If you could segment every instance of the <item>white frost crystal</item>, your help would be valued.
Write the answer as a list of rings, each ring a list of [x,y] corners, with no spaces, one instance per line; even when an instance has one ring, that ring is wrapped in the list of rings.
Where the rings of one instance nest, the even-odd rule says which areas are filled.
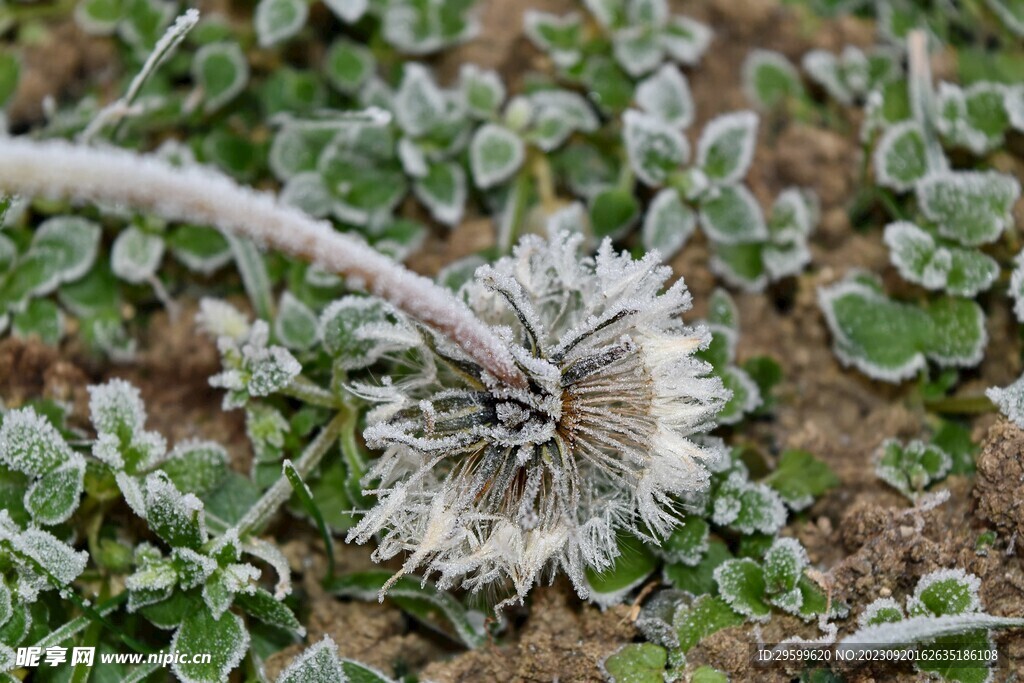
[[[728,393],[719,380],[708,376],[710,366],[692,355],[710,341],[707,330],[685,326],[678,316],[690,307],[691,297],[681,280],[661,291],[671,273],[655,252],[635,262],[628,254],[616,254],[607,240],[593,259],[579,257],[582,235],[557,232],[549,241],[533,235],[522,240],[512,256],[480,268],[462,292],[474,311],[503,337],[529,384],[518,390],[496,380],[439,340],[431,340],[433,352],[465,385],[457,390],[443,371],[420,382],[405,380],[380,400],[388,404],[371,414],[365,436],[370,446],[386,449],[366,478],[379,501],[350,533],[349,540],[364,542],[378,536],[378,561],[409,552],[399,575],[416,570],[438,575],[439,588],[458,585],[471,590],[511,584],[519,601],[538,580],[564,569],[582,596],[588,593],[584,569],[608,569],[618,553],[616,531],[626,529],[645,538],[666,537],[683,514],[678,496],[706,490],[721,453],[689,438],[710,428]]]

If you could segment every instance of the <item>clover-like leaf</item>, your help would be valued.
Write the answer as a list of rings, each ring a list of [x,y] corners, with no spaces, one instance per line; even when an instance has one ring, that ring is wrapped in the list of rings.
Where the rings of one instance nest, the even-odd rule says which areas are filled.
[[[913,121],[903,121],[888,128],[882,136],[874,153],[873,160],[876,177],[880,185],[902,191],[910,190],[928,173],[928,167],[924,134],[919,124]]]
[[[888,225],[885,230],[884,241],[890,249],[891,261],[905,279],[933,290],[942,289],[953,295],[971,297],[991,287],[999,273],[999,266],[992,258],[977,250],[942,246],[929,234],[912,223],[903,221]]]
[[[725,185],[737,182],[746,174],[752,159],[756,142],[758,118],[754,112],[742,111],[718,116],[706,125],[698,143],[696,162],[711,182]]]
[[[210,492],[224,480],[227,474],[228,455],[226,450],[220,445],[212,441],[186,440],[177,444],[160,467],[168,476],[178,490],[187,493],[191,493],[201,496]]]
[[[240,616],[227,612],[216,619],[206,607],[200,607],[187,614],[172,638],[170,647],[172,651],[207,653],[211,655],[209,663],[202,658],[188,659],[173,662],[172,668],[176,676],[187,683],[216,683],[227,679],[229,673],[239,665],[249,648],[250,637]]]
[[[685,129],[692,123],[695,113],[695,106],[687,80],[677,67],[666,63],[649,77],[639,83],[636,90],[636,101],[641,109],[660,118],[672,126]]]
[[[373,298],[353,296],[347,296],[332,303],[323,312],[320,319],[320,337],[326,351],[336,358],[341,367],[348,369],[358,369],[370,365],[386,353],[411,347],[418,343],[418,336],[398,319],[388,306]]]
[[[340,92],[349,95],[356,93],[368,81],[375,71],[376,63],[371,51],[365,46],[346,39],[342,38],[336,40],[332,43],[325,56],[323,66],[328,82]]]
[[[488,119],[495,116],[506,95],[505,87],[498,73],[492,70],[485,70],[471,64],[465,64],[460,68],[459,88],[463,104],[471,115],[481,119]]]
[[[325,4],[343,21],[348,24],[352,24],[358,21],[367,13],[370,4],[370,0],[325,0]]]
[[[75,454],[51,422],[38,414],[30,407],[11,411],[4,416],[0,432],[0,462],[12,469],[34,477],[40,477],[57,469],[62,465],[75,459]]]
[[[634,224],[639,215],[640,207],[633,193],[629,190],[616,187],[612,187],[601,191],[595,196],[590,205],[589,212],[591,226],[595,235],[600,238],[621,236]]]
[[[279,304],[274,326],[276,336],[282,344],[291,349],[300,350],[309,349],[318,339],[318,322],[315,313],[304,303],[294,296],[291,292],[285,291],[282,295]]]
[[[643,245],[648,250],[657,250],[662,256],[663,260],[671,259],[683,246],[692,234],[696,225],[696,213],[681,201],[677,192],[669,188],[659,192],[651,202],[644,218],[641,233]]]
[[[763,568],[750,558],[726,560],[716,569],[714,575],[720,595],[733,611],[754,621],[765,622],[771,617],[771,605],[765,601],[766,584]]]
[[[1013,224],[1011,209],[1020,195],[1020,183],[1012,176],[991,171],[951,171],[928,176],[917,184],[917,196],[919,205],[925,216],[937,224],[939,234],[968,246],[975,246],[996,240],[1002,232]]]
[[[110,261],[111,269],[119,278],[133,284],[139,284],[154,276],[165,252],[165,242],[161,237],[132,226],[121,232],[115,240],[111,250]]]
[[[1022,376],[1005,388],[993,387],[986,390],[986,395],[999,409],[1005,416],[1020,427],[1024,429],[1024,376]]]
[[[609,606],[619,603],[625,595],[638,586],[653,572],[657,564],[657,559],[647,547],[634,536],[624,533],[618,537],[619,555],[613,559],[611,566],[599,571],[588,567],[586,571],[586,580],[590,590],[590,599],[602,606]]]
[[[43,475],[33,482],[25,494],[24,505],[36,523],[49,526],[62,523],[68,520],[78,507],[80,497],[82,493],[86,467],[83,457],[76,455],[62,465]]]
[[[567,68],[576,64],[581,59],[582,27],[582,20],[579,14],[573,13],[561,16],[535,10],[527,10],[523,17],[525,34],[538,48],[547,53],[558,67]]]
[[[742,76],[744,91],[750,101],[762,109],[771,109],[789,98],[803,94],[803,89],[798,72],[791,62],[781,53],[762,49],[756,49],[748,53],[743,65]]]
[[[289,666],[283,670],[277,679],[277,683],[348,683],[348,678],[343,671],[336,645],[329,635],[308,648],[295,658]]]
[[[745,534],[761,533],[768,534],[776,533],[784,525],[786,518],[786,509],[780,497],[774,490],[763,484],[750,482],[746,475],[740,472],[732,472],[713,494],[711,521],[716,525],[729,527]]]
[[[522,164],[525,158],[525,149],[522,141],[512,130],[495,124],[485,124],[476,131],[470,145],[470,164],[474,181],[478,187],[486,189],[502,183],[514,174]]]
[[[662,683],[665,678],[665,668],[668,661],[668,654],[665,648],[651,643],[633,643],[623,646],[604,660],[601,666],[609,681],[613,683]]]
[[[712,39],[712,31],[708,26],[684,16],[673,16],[668,21],[660,38],[666,52],[677,62],[684,65],[694,65],[698,63],[706,51]]]
[[[729,185],[712,190],[700,202],[701,225],[710,238],[717,243],[730,245],[764,241],[768,236],[768,231],[762,210],[753,194],[744,185]]]
[[[790,508],[797,511],[805,509],[813,503],[814,498],[829,489],[839,484],[839,480],[826,463],[817,459],[808,451],[789,449],[781,454],[777,467],[762,481],[776,490]]]
[[[173,231],[168,237],[167,243],[176,259],[192,270],[204,275],[209,275],[223,267],[232,260],[232,254],[228,242],[219,231],[207,227],[194,225],[182,225]]]
[[[86,219],[74,216],[57,216],[48,219],[37,227],[31,243],[31,250],[45,255],[48,260],[53,260],[61,282],[71,282],[82,278],[92,267],[95,262],[99,246],[101,231],[100,226]]]
[[[459,223],[463,215],[468,192],[466,177],[462,167],[455,163],[437,163],[429,166],[427,173],[413,182],[413,190],[416,196],[427,208],[436,220],[446,225],[453,226]]]
[[[204,100],[204,110],[209,113],[218,110],[236,97],[245,87],[249,78],[249,69],[247,60],[238,44],[231,42],[219,42],[205,45],[198,49],[192,61],[192,75],[197,85],[201,88]]]
[[[400,127],[408,134],[415,137],[426,134],[441,123],[447,109],[447,102],[444,94],[436,84],[430,71],[419,63],[410,62],[405,65],[402,80],[396,93],[394,103],[395,117]]]
[[[207,539],[203,503],[193,494],[182,494],[164,471],[148,475],[145,484],[145,508],[147,521],[154,532],[172,546],[183,546],[197,550]]]
[[[657,117],[634,110],[628,110],[623,115],[624,132],[623,137],[630,164],[639,179],[647,185],[658,186],[665,184],[669,176],[683,165],[690,155],[687,141],[678,130]]]
[[[260,0],[254,12],[254,23],[258,39],[261,47],[270,47],[286,40],[297,34],[305,24],[309,10],[308,3],[304,0]]]
[[[919,440],[912,441],[905,445],[893,439],[889,439],[882,444],[876,456],[875,473],[884,481],[898,490],[910,499],[914,499],[922,493],[926,487],[943,478],[949,471],[952,465],[952,459],[946,452],[934,444],[928,445]]]

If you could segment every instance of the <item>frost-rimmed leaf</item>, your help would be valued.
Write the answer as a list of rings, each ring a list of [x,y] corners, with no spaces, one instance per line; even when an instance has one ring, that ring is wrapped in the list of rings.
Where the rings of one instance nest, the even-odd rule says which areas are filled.
[[[199,607],[187,615],[173,637],[170,646],[171,651],[195,653],[209,653],[212,660],[208,663],[195,663],[190,660],[186,663],[176,661],[171,665],[175,675],[187,683],[217,683],[227,679],[229,673],[239,665],[249,648],[250,637],[240,616],[227,612],[217,620],[205,607]]]
[[[747,56],[742,67],[742,79],[745,93],[749,100],[759,108],[770,109],[787,99],[802,94],[803,89],[798,72],[793,64],[779,52],[761,49],[753,49]]]
[[[624,132],[623,137],[631,167],[641,181],[650,186],[659,186],[664,184],[670,175],[681,167],[689,158],[689,149],[687,141],[679,131],[657,117],[634,110],[627,110],[623,115]]]
[[[525,34],[538,48],[547,53],[558,67],[567,68],[576,64],[581,56],[580,46],[582,41],[582,20],[578,12],[560,16],[531,9],[526,11],[523,16]]]
[[[993,387],[986,390],[986,395],[999,409],[1001,413],[1024,430],[1024,375],[1005,388]]]
[[[1003,231],[1013,225],[1011,210],[1020,195],[1020,183],[1012,176],[992,171],[983,172],[965,171],[936,173],[925,178],[916,185],[919,206],[925,216],[937,224],[939,234],[968,246],[975,246],[996,240]]]
[[[119,278],[133,284],[139,284],[154,276],[164,255],[165,243],[162,238],[132,226],[123,231],[117,236],[111,249],[110,261],[111,269]]]
[[[672,16],[661,35],[661,42],[667,53],[678,63],[691,66],[698,63],[706,51],[711,41],[713,33],[708,26],[684,16]]]
[[[198,549],[207,539],[203,503],[193,494],[182,494],[164,472],[155,472],[146,478],[145,499],[146,518],[152,530],[170,545]]]
[[[353,24],[362,18],[366,13],[369,7],[370,0],[325,0],[325,4],[329,7],[334,14],[347,24]]]
[[[348,683],[348,679],[343,671],[338,655],[337,646],[329,636],[325,636],[322,640],[309,647],[293,660],[291,664],[280,673],[276,683]]]
[[[502,183],[513,175],[523,163],[525,156],[525,149],[522,141],[512,130],[495,124],[485,124],[476,131],[470,145],[470,163],[474,180],[478,187],[486,189]]]
[[[748,558],[725,560],[713,573],[720,594],[727,604],[736,612],[755,622],[767,622],[771,615],[771,607],[764,599],[766,585],[763,570],[756,562]]]
[[[24,505],[36,523],[49,526],[63,523],[68,520],[78,507],[80,497],[82,493],[85,470],[85,460],[76,453],[72,459],[37,479],[26,492],[24,499]]]
[[[662,543],[658,552],[665,557],[668,562],[687,565],[692,567],[698,565],[708,551],[709,545],[709,526],[706,520],[696,515],[689,515],[682,521]]]
[[[769,236],[763,213],[759,204],[749,189],[742,185],[729,185],[716,189],[703,199],[700,205],[701,226],[713,241],[724,244],[740,244],[764,241]]]
[[[48,532],[37,529],[29,529],[14,536],[10,542],[15,552],[26,556],[43,569],[62,587],[70,585],[85,569],[89,557],[86,551],[77,551]],[[41,585],[57,588],[44,578]],[[35,567],[30,563],[29,569],[35,574]],[[0,516],[0,524],[4,520]]]
[[[185,493],[193,493],[197,495],[204,495],[210,492],[221,483],[227,474],[228,455],[224,447],[216,442],[190,439],[178,443],[168,455],[166,460],[161,464],[161,468],[169,477],[177,489]]]
[[[376,63],[371,51],[365,46],[343,38],[333,41],[324,59],[323,69],[329,83],[342,93],[348,95],[356,93],[368,81],[375,71]]]
[[[506,95],[506,89],[498,73],[492,70],[486,70],[472,64],[463,64],[460,70],[459,88],[463,104],[471,115],[481,119],[489,119],[496,114]]]
[[[279,195],[281,203],[297,208],[312,217],[323,218],[329,215],[334,201],[320,174],[315,172],[304,172],[293,176],[286,181]]]
[[[751,292],[760,292],[767,286],[769,279],[764,260],[765,244],[754,242],[737,244],[714,244],[712,257],[709,265],[712,272],[731,286]]]
[[[123,15],[123,0],[83,0],[75,4],[74,17],[76,22],[83,31],[91,35],[104,36],[114,34]]]
[[[735,424],[741,421],[745,415],[757,409],[762,403],[762,398],[757,384],[743,369],[733,366],[727,366],[720,371],[720,377],[724,386],[733,394],[719,412],[717,420],[720,424]]]
[[[928,358],[943,366],[964,367],[972,367],[982,360],[988,339],[983,310],[975,301],[953,297],[945,297],[928,303],[925,310],[931,322],[932,331],[927,341],[926,350]]]
[[[426,134],[441,123],[447,108],[447,102],[444,94],[436,84],[430,71],[425,67],[416,63],[407,63],[404,68],[403,77],[395,96],[394,105],[395,117],[400,127],[408,134],[416,137]]]
[[[204,275],[209,275],[223,267],[232,260],[232,255],[229,244],[220,232],[212,228],[193,225],[182,225],[169,235],[168,243],[175,258],[191,270]]]
[[[296,350],[304,350],[309,348],[318,340],[318,321],[314,312],[304,303],[288,291],[282,293],[274,323],[275,334],[284,346]]]
[[[695,104],[686,78],[675,65],[665,64],[653,74],[638,84],[635,96],[636,101],[641,109],[660,118],[671,125],[684,129],[692,123],[695,115]]]
[[[380,671],[359,662],[349,659],[341,658],[341,664],[342,668],[350,683],[395,683],[397,682],[385,675]]]
[[[96,260],[101,234],[100,226],[89,220],[75,216],[56,216],[45,221],[36,228],[31,245],[32,250],[45,252],[48,259],[54,259],[61,282],[70,282],[80,279],[91,269]]]
[[[260,0],[254,12],[254,23],[260,46],[266,48],[274,45],[290,38],[298,33],[306,23],[309,9],[306,0]]]
[[[332,303],[322,313],[320,319],[320,336],[325,350],[334,357],[342,368],[351,370],[366,367],[387,353],[408,348],[419,343],[418,335],[406,326],[387,305],[374,298],[354,296],[346,296]]]
[[[896,382],[914,376],[926,363],[922,349],[925,337],[930,331],[927,316],[915,307],[891,301],[877,290],[851,279],[819,290],[819,302],[834,339],[834,350],[844,365],[853,365],[870,377],[891,382]]]
[[[3,422],[0,428],[0,462],[17,471],[36,477],[41,476],[53,471],[65,463],[74,460],[76,456],[50,421],[37,414],[32,407],[9,411],[3,418]]]
[[[655,27],[647,25],[629,26],[615,32],[612,37],[614,58],[626,73],[635,78],[641,77],[654,69],[663,61],[665,50],[660,38],[659,32]]]
[[[928,166],[924,134],[919,124],[913,121],[903,121],[888,128],[880,140],[873,156],[874,168],[879,184],[900,191],[908,191],[928,173]]]
[[[978,82],[965,89],[943,81],[938,87],[936,126],[942,135],[954,144],[963,146],[977,154],[982,154],[997,147],[1003,143],[1005,130],[1012,124],[1007,109],[1006,87],[1000,83]]]
[[[12,334],[17,337],[26,338],[38,338],[42,343],[52,346],[58,344],[64,335],[65,327],[64,315],[56,303],[48,299],[32,299],[23,310],[16,312],[12,319]]]
[[[436,220],[446,225],[455,226],[462,218],[468,193],[466,176],[461,166],[456,163],[437,163],[430,166],[425,176],[414,181],[413,190],[416,196],[427,208]]]
[[[696,600],[688,607],[683,606],[678,609],[673,619],[673,626],[677,630],[680,650],[685,653],[706,637],[720,630],[742,625],[745,620],[730,608],[729,604],[720,598],[709,595],[703,595]]]
[[[698,142],[696,162],[711,182],[725,185],[737,182],[746,174],[753,157],[759,120],[756,113],[748,111],[741,111],[718,116],[706,125]]]
[[[683,203],[674,189],[669,188],[659,192],[651,202],[645,215],[641,232],[642,243],[646,250],[657,250],[661,255],[663,260],[671,259],[683,246],[692,234],[696,225],[696,213]]]
[[[766,485],[749,481],[746,475],[740,472],[732,472],[714,494],[711,519],[714,524],[731,528],[746,534],[760,533],[769,534],[776,533],[786,522],[786,508],[778,494]]]
[[[204,110],[209,113],[221,108],[241,93],[249,79],[249,66],[244,54],[237,43],[227,42],[206,44],[197,50],[192,62],[192,77],[202,90],[204,98]]]
[[[401,52],[416,55],[428,54],[470,38],[478,30],[478,24],[468,15],[472,5],[468,3],[432,2],[424,3],[417,0],[392,0],[385,4],[382,14],[383,32],[386,41]]]
[[[529,134],[530,140],[544,151],[551,151],[561,146],[570,135],[576,131],[589,132],[596,131],[599,126],[599,120],[586,99],[578,94],[563,90],[541,90],[530,95],[529,101],[533,111]]]
[[[999,267],[995,260],[980,251],[938,245],[932,236],[912,223],[902,221],[885,226],[884,240],[890,251],[890,260],[905,279],[933,290],[943,289],[953,295],[971,297],[991,287],[999,273]]]
[[[631,190],[616,187],[612,187],[601,191],[594,197],[589,207],[589,215],[591,227],[595,236],[599,238],[610,237],[616,238],[626,233],[635,223],[639,215],[640,206]]]
[[[386,596],[416,620],[449,636],[453,635],[461,642],[471,648],[481,646],[486,640],[482,622],[476,622],[479,615],[468,611],[448,593],[438,590],[431,582],[407,575],[401,577],[389,588]],[[350,574],[332,580],[328,586],[329,592],[339,596],[377,601],[381,588],[393,578],[391,572],[375,570]],[[438,623],[439,616],[445,621],[447,626]]]

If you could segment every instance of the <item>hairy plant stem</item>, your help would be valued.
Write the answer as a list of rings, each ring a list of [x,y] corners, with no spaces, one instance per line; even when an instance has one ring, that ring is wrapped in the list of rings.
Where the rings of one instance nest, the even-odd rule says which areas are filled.
[[[228,242],[245,290],[256,314],[261,319],[269,321],[274,318],[274,304],[271,284],[264,259],[255,244],[251,241],[229,234],[225,236]]]
[[[997,408],[993,402],[987,397],[979,394],[975,395],[945,397],[938,399],[926,400],[923,405],[930,411],[942,414],[950,414],[973,415],[995,412]]]
[[[529,200],[531,180],[530,164],[524,164],[523,168],[517,175],[506,199],[506,206],[500,217],[498,235],[498,248],[500,254],[505,255],[511,253],[512,248],[521,232],[526,216]]]
[[[335,409],[341,407],[342,403],[332,392],[323,388],[305,376],[299,375],[293,379],[291,383],[282,389],[281,393],[309,404]]]
[[[243,539],[250,534],[257,533],[277,512],[282,505],[291,497],[293,490],[288,478],[282,473],[281,477],[272,485],[235,526],[239,537]],[[324,427],[293,464],[297,473],[304,479],[314,470],[331,447],[337,440],[350,411],[342,410]]]
[[[500,381],[517,388],[525,388],[526,380],[505,344],[454,295],[431,280],[413,273],[360,241],[336,231],[329,222],[315,220],[295,209],[281,204],[271,195],[243,187],[224,175],[203,167],[176,168],[162,161],[121,150],[98,150],[56,141],[32,141],[21,138],[0,138],[0,190],[9,193],[120,203],[151,212],[167,220],[206,224],[315,264],[386,300],[407,314],[451,339],[474,361]],[[377,125],[373,114],[367,116],[364,125]]]

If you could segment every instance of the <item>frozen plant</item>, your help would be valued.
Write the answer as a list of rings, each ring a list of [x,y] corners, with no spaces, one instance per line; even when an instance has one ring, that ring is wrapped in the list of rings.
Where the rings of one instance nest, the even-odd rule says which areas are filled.
[[[875,457],[875,472],[881,479],[898,490],[909,499],[915,500],[923,494],[926,487],[945,477],[951,469],[953,464],[952,457],[936,444],[926,444],[919,440],[914,440],[904,445],[894,439],[888,439],[880,447]]]
[[[419,569],[438,574],[439,587],[458,585],[474,591],[510,581],[516,589],[510,601],[521,600],[536,581],[562,567],[583,597],[589,594],[584,569],[607,570],[618,554],[617,531],[626,530],[646,538],[664,537],[680,519],[677,496],[704,491],[722,450],[701,446],[689,437],[709,428],[727,395],[719,380],[707,377],[710,367],[692,355],[709,342],[706,330],[684,326],[678,316],[690,307],[690,296],[681,280],[661,291],[671,272],[652,253],[637,262],[604,242],[594,260],[579,255],[580,236],[557,232],[548,239],[524,237],[511,256],[481,268],[463,293],[475,313],[497,330],[527,381],[523,388],[503,384],[438,341],[429,342],[440,363],[451,367],[435,380],[431,373],[365,393],[381,403],[368,417],[367,444],[386,449],[366,477],[379,501],[348,536],[359,543],[378,538],[377,560],[410,552],[399,575]]]

